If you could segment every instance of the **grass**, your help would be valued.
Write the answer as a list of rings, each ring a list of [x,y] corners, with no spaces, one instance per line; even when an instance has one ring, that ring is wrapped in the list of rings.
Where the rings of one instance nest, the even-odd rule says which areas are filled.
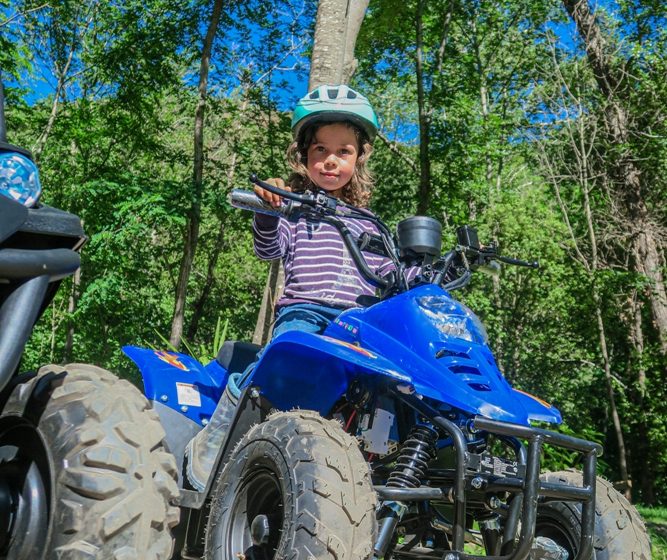
[[[661,507],[651,508],[636,506],[639,512],[645,521],[650,534],[652,547],[652,560],[667,560],[667,508]]]

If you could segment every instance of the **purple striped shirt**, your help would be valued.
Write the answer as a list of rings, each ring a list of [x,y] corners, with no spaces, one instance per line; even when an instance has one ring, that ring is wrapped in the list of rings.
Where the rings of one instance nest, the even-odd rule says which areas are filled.
[[[285,287],[276,307],[297,303],[315,303],[333,307],[347,308],[357,306],[356,299],[359,295],[374,295],[376,289],[360,275],[337,230],[331,225],[302,217],[294,223],[280,217],[256,214],[253,225],[255,254],[262,260],[282,259],[285,273]],[[364,256],[370,269],[381,276],[393,269],[393,263],[386,257],[364,252]],[[373,223],[343,216],[343,221],[356,238],[365,232],[377,235],[378,231]]]

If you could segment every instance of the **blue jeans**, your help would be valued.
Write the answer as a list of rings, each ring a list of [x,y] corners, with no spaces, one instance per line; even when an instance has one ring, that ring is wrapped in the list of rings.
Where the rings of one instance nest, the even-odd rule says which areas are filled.
[[[279,335],[288,331],[298,331],[322,334],[329,324],[344,310],[312,303],[295,303],[282,308],[277,314],[274,324],[271,341]],[[264,349],[258,352],[255,360],[249,364],[242,374],[232,374],[229,379],[230,390],[237,399],[240,394],[241,388],[259,360]]]
[[[293,330],[321,334],[327,327],[343,310],[339,308],[334,308],[316,304],[304,303],[298,303],[283,307],[277,314],[273,330],[272,339],[285,332]]]

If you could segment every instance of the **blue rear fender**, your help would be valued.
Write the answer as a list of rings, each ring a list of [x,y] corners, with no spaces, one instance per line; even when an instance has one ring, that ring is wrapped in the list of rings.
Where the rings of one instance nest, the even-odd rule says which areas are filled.
[[[395,364],[378,354],[363,348],[328,336],[298,331],[288,331],[275,338],[262,354],[261,358],[245,385],[253,384],[259,387],[263,395],[278,409],[285,410],[296,408],[315,410],[324,415],[328,414],[335,403],[346,392],[349,385],[355,378],[364,377],[376,383],[412,384],[412,378]]]
[[[147,398],[160,403],[179,412],[201,427],[209,420],[218,402],[227,382],[228,372],[214,360],[205,367],[190,356],[181,353],[148,349],[125,345],[122,350],[137,366],[143,378],[144,391]]]

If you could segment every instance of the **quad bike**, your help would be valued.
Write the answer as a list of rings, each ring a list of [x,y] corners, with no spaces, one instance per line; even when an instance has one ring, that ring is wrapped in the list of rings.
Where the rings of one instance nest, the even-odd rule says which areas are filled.
[[[252,177],[253,182],[284,197],[284,205],[274,209],[251,192],[235,189],[228,198],[233,206],[292,219],[306,215],[336,229],[361,274],[378,288],[379,297],[362,297],[359,307],[343,311],[321,335],[294,331],[281,334],[262,350],[259,361],[240,384],[240,396],[205,488],[195,491],[180,473],[182,521],[177,534],[181,558],[234,559],[414,559],[471,560],[477,558],[512,560],[650,560],[650,546],[645,528],[634,507],[607,482],[596,476],[596,459],[602,452],[601,445],[534,426],[543,423],[560,424],[560,411],[536,397],[512,388],[498,369],[480,320],[450,294],[468,283],[474,270],[500,262],[529,267],[537,264],[501,256],[495,245],[481,246],[473,227],[458,228],[458,246],[441,256],[441,226],[435,219],[415,217],[399,222],[395,236],[378,218],[323,194],[296,194],[276,189]],[[187,355],[125,346],[124,350],[143,374],[146,393],[165,427],[169,446],[180,464],[187,465],[186,444],[210,422],[232,372],[243,372],[260,348],[243,342],[226,342],[215,360],[205,366]],[[579,452],[583,471],[540,472],[543,444]],[[394,262],[394,273],[380,278],[367,264],[363,253],[383,254]],[[374,223],[379,234],[355,238],[344,222],[348,216]],[[404,270],[418,266],[420,274],[408,284]]]
[[[80,266],[79,250],[86,239],[78,216],[38,203],[38,174],[29,152],[6,142],[2,90],[0,82],[0,191],[9,196],[0,196],[0,558],[13,560],[58,559],[108,559],[165,560],[171,556],[174,543],[169,530],[178,523],[180,510],[171,504],[178,494],[176,462],[164,445],[165,432],[149,402],[133,385],[96,366],[83,364],[47,365],[34,372],[19,373],[21,357],[36,321],[49,305],[63,279],[73,274]],[[33,186],[21,184],[22,177]]]

